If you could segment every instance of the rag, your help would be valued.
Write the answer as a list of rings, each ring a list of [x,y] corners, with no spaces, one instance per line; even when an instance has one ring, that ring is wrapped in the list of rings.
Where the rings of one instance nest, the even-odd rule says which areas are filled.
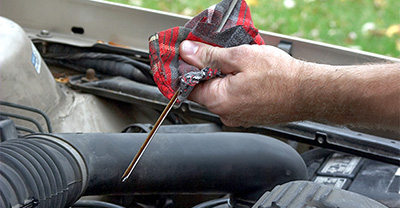
[[[181,91],[178,101],[181,102],[185,100],[196,84],[203,80],[207,80],[215,77],[221,75],[220,70],[207,67],[201,69],[197,68],[184,62],[179,54],[179,46],[182,41],[187,40],[197,41],[218,47],[225,47],[225,48],[237,46],[244,44],[254,44],[263,45],[264,41],[259,34],[253,23],[248,5],[246,4],[245,0],[238,0],[230,12],[227,20],[224,16],[228,11],[232,0],[224,0],[219,3],[208,8],[193,18],[182,27],[176,27],[159,32],[153,35],[149,39],[150,65],[153,78],[159,89],[166,98],[171,99],[174,94],[177,90]],[[218,28],[224,22],[222,29]]]

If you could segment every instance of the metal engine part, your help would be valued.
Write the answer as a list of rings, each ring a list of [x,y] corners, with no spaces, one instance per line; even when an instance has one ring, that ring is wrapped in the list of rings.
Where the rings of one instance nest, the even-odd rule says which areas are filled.
[[[52,109],[57,108],[62,98],[62,94],[47,66],[44,62],[40,54],[35,47],[22,28],[14,22],[4,17],[0,17],[0,71],[1,75],[0,82],[0,90],[1,100],[15,103],[28,104],[32,107],[49,111]]]

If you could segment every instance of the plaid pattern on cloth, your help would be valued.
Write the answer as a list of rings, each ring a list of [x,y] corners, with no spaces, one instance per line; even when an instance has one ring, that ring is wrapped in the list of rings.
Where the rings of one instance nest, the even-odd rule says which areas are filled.
[[[222,21],[224,15],[228,10],[232,0],[224,0],[219,3],[205,10],[196,16],[182,27],[176,27],[156,33],[149,38],[150,64],[154,80],[160,90],[164,96],[170,99],[177,90],[181,90],[181,95],[178,101],[183,101],[199,81],[210,79],[220,74],[219,70],[207,67],[203,69],[199,69],[184,62],[179,55],[179,46],[182,41],[187,40],[197,41],[219,47],[232,47],[244,44],[264,44],[263,40],[259,34],[252,21],[249,8],[244,0],[238,0],[225,24],[219,32],[217,30]]]

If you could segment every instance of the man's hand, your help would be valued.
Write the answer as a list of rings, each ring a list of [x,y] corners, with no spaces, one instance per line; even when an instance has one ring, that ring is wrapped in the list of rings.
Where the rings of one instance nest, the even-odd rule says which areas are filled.
[[[219,48],[196,42],[184,41],[181,45],[180,50],[180,54],[184,61],[201,69],[207,66],[216,69],[220,69],[226,77],[213,79],[199,84],[190,94],[189,99],[205,106],[212,112],[219,115],[224,124],[230,126],[246,126],[258,124],[268,124],[294,121],[296,100],[296,91],[298,87],[298,77],[301,73],[301,61],[294,59],[283,51],[272,46],[244,45],[232,48]]]
[[[180,55],[184,61],[201,69],[207,66],[216,69],[220,69],[226,76],[222,78],[217,78],[201,83],[194,89],[188,98],[205,106],[212,112],[219,115],[224,124],[230,126],[244,126],[274,124],[302,120],[324,121],[337,124],[348,124],[382,128],[400,131],[400,63],[350,66],[333,66],[306,62],[295,59],[276,47],[270,46],[246,45],[230,48],[219,48],[196,42],[184,41],[180,46]]]

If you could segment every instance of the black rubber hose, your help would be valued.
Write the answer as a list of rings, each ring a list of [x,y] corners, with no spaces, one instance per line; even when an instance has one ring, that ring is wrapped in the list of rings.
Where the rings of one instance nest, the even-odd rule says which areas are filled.
[[[44,119],[46,123],[48,129],[48,133],[52,133],[52,128],[50,120],[48,116],[42,111],[38,109],[32,107],[19,104],[4,101],[0,101],[0,105],[2,105],[6,106],[20,109],[29,111],[34,112],[41,115]]]
[[[30,128],[25,127],[23,126],[15,125],[15,127],[17,130],[26,132],[31,133],[38,133],[38,132]]]
[[[87,178],[86,169],[82,159],[75,150],[61,140],[51,138],[47,139],[43,135],[42,138],[32,138],[28,140],[22,139],[14,139],[5,141],[0,144],[0,207],[50,207],[48,208],[64,207],[73,204],[83,192]]]
[[[61,55],[49,56],[45,56],[45,60],[50,64],[54,64],[58,65],[65,66],[78,71],[85,72],[89,68],[93,68],[97,72],[108,75],[125,77],[129,79],[141,82],[146,84],[155,85],[153,78],[149,71],[151,71],[150,66],[122,55],[109,54],[101,53],[89,52],[84,53],[68,54]]]
[[[143,156],[130,178],[125,182],[121,183],[121,176],[144,141],[148,134],[68,134],[58,135],[78,150],[88,166],[88,186],[84,195],[97,195],[113,193],[139,193],[143,194],[162,193],[230,193],[237,197],[256,201],[266,190],[270,190],[277,185],[289,181],[307,178],[307,170],[301,157],[292,147],[280,141],[266,136],[244,133],[185,133],[157,134]]]
[[[126,194],[135,194],[218,193],[230,193],[235,197],[242,200],[255,202],[265,191],[270,190],[277,185],[294,180],[307,179],[307,171],[304,163],[299,154],[287,144],[266,136],[244,133],[185,133],[157,134],[140,161],[130,178],[123,184],[120,179],[123,173],[142,144],[147,135],[139,133],[133,134],[59,134],[53,135],[41,134],[31,135],[23,139],[16,139],[0,143],[0,188],[0,207],[5,207],[35,203],[40,207],[58,207],[71,206],[80,195]]]
[[[42,127],[39,122],[32,118],[25,116],[12,113],[4,112],[0,112],[0,115],[4,116],[11,117],[27,121],[32,123],[37,127],[39,132],[43,133],[44,132]]]

